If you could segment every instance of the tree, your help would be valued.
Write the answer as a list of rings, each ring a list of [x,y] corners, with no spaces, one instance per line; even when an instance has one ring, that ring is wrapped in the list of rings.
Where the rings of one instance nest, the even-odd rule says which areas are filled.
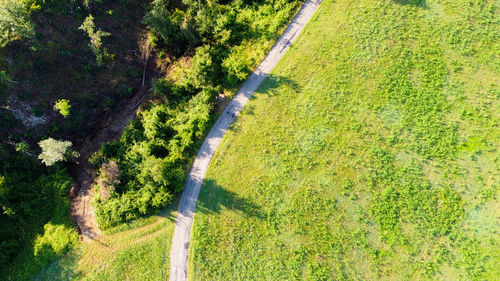
[[[26,153],[29,151],[29,146],[26,142],[22,141],[16,144],[16,151]]]
[[[58,111],[62,116],[66,118],[69,115],[71,106],[69,103],[69,100],[65,99],[61,99],[57,101],[56,102],[54,106],[54,110]]]
[[[90,42],[89,46],[92,50],[96,57],[97,64],[100,65],[102,64],[107,54],[105,49],[102,49],[102,38],[105,37],[110,36],[111,34],[100,29],[96,29],[94,22],[94,18],[90,13],[79,28],[79,29],[85,31],[89,38],[90,38]]]
[[[59,161],[63,161],[69,157],[76,157],[77,153],[71,150],[72,143],[69,141],[62,141],[56,140],[52,138],[48,138],[39,142],[39,146],[42,148],[42,152],[38,157],[46,166],[50,166]]]
[[[28,10],[23,2],[24,1],[12,0],[0,0],[0,47],[3,47],[9,43],[9,42],[21,39],[31,39],[35,37],[34,25],[30,21],[28,17]]]
[[[196,53],[192,60],[192,64],[190,68],[186,70],[185,77],[187,83],[198,89],[208,86],[215,86],[218,78],[219,68],[220,66],[212,59],[217,57],[210,45],[204,45],[196,49]]]

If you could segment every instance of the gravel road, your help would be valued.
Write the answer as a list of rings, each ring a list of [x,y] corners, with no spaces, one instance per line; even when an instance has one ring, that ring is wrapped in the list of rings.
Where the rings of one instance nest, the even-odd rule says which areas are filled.
[[[194,162],[186,183],[179,206],[175,227],[170,256],[170,281],[183,281],[188,279],[188,257],[192,225],[196,206],[201,186],[210,162],[223,137],[231,124],[241,111],[244,106],[266,77],[277,64],[282,57],[313,15],[321,3],[321,0],[307,0],[284,32],[264,59],[247,80],[231,102],[227,105],[223,113],[217,121],[205,140]]]

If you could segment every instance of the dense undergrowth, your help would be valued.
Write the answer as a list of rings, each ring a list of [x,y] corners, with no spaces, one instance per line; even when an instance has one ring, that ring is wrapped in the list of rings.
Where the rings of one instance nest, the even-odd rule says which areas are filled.
[[[75,246],[78,242],[78,236],[70,219],[69,210],[70,203],[68,195],[72,179],[65,170],[58,167],[47,171],[40,163],[21,153],[16,152],[4,145],[0,145],[0,202],[2,209],[0,216],[0,247],[2,254],[0,258],[0,275],[2,280],[24,280],[28,279],[44,267],[51,263],[53,259],[60,257],[68,250]]]
[[[101,124],[110,113],[115,111],[131,97],[141,85],[142,61],[139,56],[138,39],[145,28],[141,24],[144,13],[142,2],[130,0],[118,1],[80,1],[58,0],[43,1],[29,0],[1,0],[0,5],[0,79],[0,138],[18,143],[23,139],[36,151],[36,142],[40,139],[49,136],[79,142]],[[102,38],[99,49],[107,55],[101,64],[96,56],[88,34],[79,28],[89,15],[93,16],[96,31],[102,29],[110,35]],[[64,117],[54,109],[55,102],[62,99],[67,100],[72,107]]]
[[[498,3],[491,1],[362,1],[323,1],[316,15],[237,120],[213,159],[200,195],[195,220],[190,266],[193,280],[493,280],[499,276],[500,228],[499,104],[500,62],[498,55],[500,41]]]
[[[209,129],[214,116],[215,97],[219,93],[231,94],[235,87],[246,78],[279,34],[280,29],[288,22],[298,6],[299,1],[269,0],[257,2],[233,1],[220,3],[216,1],[185,1],[181,3],[166,1],[154,1],[144,20],[150,31],[151,41],[160,59],[174,59],[179,57],[188,63],[175,62],[168,76],[155,81],[153,101],[138,114],[139,119],[132,122],[125,130],[120,140],[106,145],[92,157],[92,162],[101,169],[101,178],[95,203],[99,225],[104,228],[157,211],[169,204],[176,193],[182,190],[186,172],[203,136]],[[113,175],[104,168],[116,165]],[[102,184],[111,182],[116,184]]]
[[[37,158],[41,151],[38,142],[50,137],[60,140],[69,140],[77,145],[82,143],[89,133],[115,110],[116,105],[123,105],[141,83],[142,64],[136,57],[137,50],[136,37],[140,31],[143,14],[142,3],[138,1],[77,1],[55,0],[44,1],[28,0],[0,0],[0,180],[0,275],[2,280],[27,280],[57,257],[61,256],[78,244],[78,236],[70,217],[69,189],[74,179],[70,176],[71,164],[47,162],[51,167],[44,166]],[[78,28],[90,14],[94,15],[96,29],[103,28],[113,34],[100,42],[100,48],[108,55],[103,63],[99,64],[92,50],[89,36]],[[65,158],[63,153],[56,156],[60,143],[68,147],[72,144],[66,141],[56,142],[52,141],[44,154],[58,161]]]
[[[71,180],[66,171],[72,164],[61,163],[49,168],[40,166],[35,155],[41,153],[36,143],[51,136],[52,152],[58,151],[61,145],[71,143],[58,140],[71,140],[79,148],[93,132],[107,126],[107,120],[115,111],[122,110],[139,86],[143,70],[150,74],[153,69],[166,75],[153,83],[153,99],[143,108],[118,141],[106,145],[90,159],[100,173],[97,186],[96,213],[101,227],[106,228],[162,210],[172,202],[174,194],[181,190],[190,161],[214,117],[215,98],[217,94],[231,95],[239,84],[264,55],[298,6],[300,1],[270,0],[257,2],[241,1],[154,1],[150,3],[129,0],[117,1],[68,1],[0,0],[0,141],[10,147],[2,160],[2,240],[0,265],[9,280],[27,279],[53,259],[59,257],[76,244],[76,233],[69,222],[67,193]],[[14,181],[24,181],[27,186],[16,187]],[[132,248],[122,245],[126,253]],[[53,159],[64,159],[62,153]]]

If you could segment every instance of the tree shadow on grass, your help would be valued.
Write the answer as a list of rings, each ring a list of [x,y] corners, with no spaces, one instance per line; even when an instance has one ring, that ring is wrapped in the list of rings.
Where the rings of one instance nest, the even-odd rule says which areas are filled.
[[[303,89],[297,82],[287,77],[271,74],[269,74],[261,85],[257,90],[256,93],[261,93],[266,94],[272,96],[276,95],[278,93],[277,89],[281,87],[286,87],[290,89],[295,92],[299,92]]]
[[[63,255],[54,256],[54,252],[50,245],[43,245],[39,253],[40,256],[49,256],[47,263],[43,268],[33,279],[42,281],[67,280],[79,279],[84,277],[84,273],[78,269],[78,265],[81,258],[85,251],[82,247],[76,247]],[[137,219],[122,223],[118,226],[113,227],[105,231],[104,235],[112,235],[121,232],[130,231],[145,226],[152,225],[159,217],[174,222],[176,218],[175,214],[181,194],[175,196],[173,201],[169,205],[169,206],[157,213],[143,216]],[[104,243],[98,236],[92,240],[104,247],[111,249],[110,245]]]
[[[427,5],[426,0],[392,0],[396,3],[402,5],[408,5],[422,8],[426,9],[427,7]]]
[[[77,277],[82,277],[82,273],[78,269],[78,263],[80,256],[80,254],[77,249],[76,249],[69,252],[65,255],[57,259],[49,266],[45,268],[34,277],[33,280],[40,281],[51,280],[49,281],[70,280],[77,279]]]
[[[263,218],[260,207],[249,199],[241,197],[237,194],[224,188],[217,184],[215,180],[209,179],[205,180],[200,194],[200,198],[197,203],[196,212],[211,215],[217,214],[226,209],[233,211],[240,212],[245,216],[259,219]]]
[[[287,89],[295,94],[302,91],[302,87],[295,81],[287,77],[270,74],[266,76],[263,74],[259,74],[255,77],[252,73],[252,77],[248,80],[255,79],[263,79],[264,81],[260,85],[255,92],[256,93],[264,94],[268,96],[276,96],[279,92],[278,88]],[[255,115],[255,106],[251,103],[246,105],[244,110],[245,114],[250,115]],[[239,122],[233,122],[230,127],[229,130],[235,133],[239,132],[241,128]],[[251,95],[250,100],[256,99],[256,95]],[[229,110],[226,107],[225,111]],[[233,119],[235,118],[233,114]]]

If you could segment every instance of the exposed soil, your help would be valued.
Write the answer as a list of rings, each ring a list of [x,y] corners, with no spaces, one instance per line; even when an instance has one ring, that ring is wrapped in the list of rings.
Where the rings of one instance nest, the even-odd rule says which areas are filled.
[[[104,143],[117,140],[121,135],[125,126],[127,126],[132,119],[136,117],[137,108],[145,101],[149,90],[149,85],[141,88],[122,110],[109,116],[106,122],[94,130],[98,133],[86,138],[81,146],[80,155],[76,164],[76,182],[71,186],[70,196],[72,200],[71,207],[71,215],[73,220],[77,226],[83,242],[98,238],[101,232],[98,226],[94,213],[92,203],[94,195],[93,185],[96,173],[93,167],[88,161],[89,157],[95,152],[99,150]]]

